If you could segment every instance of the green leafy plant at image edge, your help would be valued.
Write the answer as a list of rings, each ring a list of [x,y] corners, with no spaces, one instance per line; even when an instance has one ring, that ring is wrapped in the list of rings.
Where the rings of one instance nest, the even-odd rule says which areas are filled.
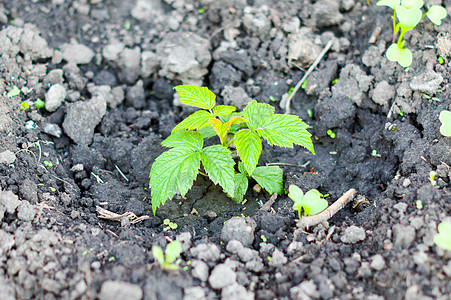
[[[451,136],[451,112],[445,110],[440,113],[439,120],[440,120],[442,124],[440,127],[440,132],[443,136],[447,136],[447,137]]]
[[[434,237],[434,243],[438,246],[446,250],[447,250],[451,251],[451,223],[449,222],[441,222],[438,226],[438,232]]]
[[[327,208],[328,204],[326,200],[321,198],[321,195],[318,190],[314,189],[310,190],[304,194],[300,188],[295,185],[289,185],[289,192],[288,197],[292,199],[294,203],[293,208],[298,211],[299,219],[301,219],[301,211],[303,210],[305,216],[318,214]]]
[[[262,138],[270,145],[292,148],[294,144],[301,145],[313,153],[314,151],[311,135],[307,130],[308,126],[297,116],[293,115],[275,114],[275,108],[269,104],[259,103],[254,100],[249,102],[242,112],[236,112],[236,107],[227,105],[216,105],[216,95],[207,88],[190,85],[180,85],[175,87],[179,95],[179,101],[184,104],[196,107],[201,109],[186,118],[174,128],[170,136],[163,141],[162,146],[171,148],[159,156],[153,164],[150,174],[150,183],[153,212],[177,193],[184,196],[192,186],[199,172],[202,163],[204,169],[210,179],[221,186],[228,196],[238,202],[242,201],[247,190],[249,177],[255,179],[259,185],[270,193],[284,194],[282,168],[275,166],[257,166],[262,149]],[[221,144],[204,147],[204,139],[217,136]],[[230,146],[235,145],[240,161],[236,169]]]
[[[423,13],[422,8],[424,4],[423,0],[381,0],[375,5],[380,6],[388,6],[394,10],[393,19],[393,23],[394,37],[399,32],[400,32],[397,43],[391,44],[386,53],[387,58],[391,61],[395,61],[405,68],[411,65],[412,61],[412,53],[410,49],[404,48],[405,42],[403,38],[406,32],[415,28],[422,19],[427,16],[435,25],[441,25],[441,20],[447,16],[447,12],[444,7],[437,5],[432,5],[426,13]]]
[[[152,254],[155,260],[159,264],[162,269],[169,270],[178,270],[179,268],[180,260],[178,259],[182,251],[182,243],[176,240],[168,244],[164,252],[161,247],[154,245],[152,247]]]

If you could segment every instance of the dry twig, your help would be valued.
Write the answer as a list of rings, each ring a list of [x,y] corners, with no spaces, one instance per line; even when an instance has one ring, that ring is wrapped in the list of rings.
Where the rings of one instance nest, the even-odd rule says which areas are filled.
[[[118,214],[105,209],[97,205],[96,210],[99,214],[99,216],[97,217],[104,219],[113,221],[117,221],[122,223],[123,218],[128,218],[130,221],[129,225],[130,224],[135,224],[139,222],[150,218],[149,217],[148,215],[144,215],[140,217],[137,217],[134,213],[130,212],[126,212],[126,213],[120,215]]]
[[[333,40],[330,40],[322,51],[318,56],[314,62],[309,68],[302,78],[301,79],[297,84],[291,93],[285,101],[285,103],[279,103],[282,109],[285,105],[286,114],[290,114],[290,106],[292,98],[293,98],[306,79],[307,79],[310,74],[319,63],[330,48],[332,46]]]
[[[319,214],[311,216],[304,217],[296,221],[298,227],[302,229],[311,227],[321,223],[322,222],[326,221],[336,214],[340,210],[348,203],[352,200],[351,199],[358,193],[355,189],[350,189],[341,197],[325,210]]]
[[[274,193],[270,198],[260,209],[260,210],[269,212],[270,211],[272,206],[277,198],[278,194],[276,193]]]

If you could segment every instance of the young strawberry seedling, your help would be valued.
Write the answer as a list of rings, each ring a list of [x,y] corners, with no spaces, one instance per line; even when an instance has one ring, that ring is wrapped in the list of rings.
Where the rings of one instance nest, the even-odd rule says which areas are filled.
[[[440,128],[440,132],[443,136],[447,136],[447,137],[451,136],[451,112],[446,110],[445,110],[440,113],[439,120],[440,120],[442,124]]]
[[[227,105],[216,105],[216,95],[207,88],[187,85],[181,85],[175,87],[179,95],[179,101],[184,104],[196,107],[201,109],[189,116],[175,127],[170,136],[163,141],[162,145],[171,149],[163,153],[155,160],[150,173],[150,183],[153,212],[177,193],[184,196],[192,186],[200,170],[201,162],[206,173],[215,184],[219,184],[228,195],[237,202],[242,202],[248,187],[248,178],[254,178],[259,185],[271,193],[284,194],[282,168],[275,166],[257,166],[262,149],[262,137],[268,144],[292,148],[294,144],[301,145],[313,153],[314,151],[311,135],[307,130],[308,126],[299,117],[294,115],[276,114],[273,106],[255,101],[249,102],[242,112],[236,112],[236,107]],[[221,144],[204,147],[204,140],[217,135]],[[231,149],[232,145],[236,148],[240,161],[236,169]]]
[[[426,13],[423,13],[422,9],[424,5],[423,0],[381,0],[375,5],[382,6],[388,6],[394,10],[393,17],[393,23],[394,37],[393,42],[388,49],[386,53],[387,58],[391,61],[395,61],[405,68],[411,65],[412,61],[412,53],[410,49],[404,47],[405,42],[403,38],[406,32],[415,28],[420,21],[426,16],[430,19],[430,21],[437,25],[441,25],[441,20],[446,17],[447,14],[446,9],[438,5],[432,5]],[[398,32],[400,32],[397,43],[395,43],[395,37]]]
[[[300,188],[295,185],[289,185],[289,192],[288,197],[292,199],[294,203],[293,208],[298,211],[299,220],[301,217],[301,210],[305,211],[304,212],[304,216],[312,215],[316,215],[324,210],[328,207],[328,203],[325,199],[321,198],[321,195],[318,190],[314,189],[310,190],[304,194]]]
[[[434,243],[438,246],[444,249],[451,251],[451,223],[447,222],[441,222],[438,226],[438,232],[434,237]]]
[[[179,241],[175,240],[168,244],[165,251],[162,250],[161,247],[157,246],[156,245],[152,246],[152,254],[155,260],[159,264],[162,269],[167,270],[179,270],[179,265],[182,260],[178,259],[182,251],[182,245]]]

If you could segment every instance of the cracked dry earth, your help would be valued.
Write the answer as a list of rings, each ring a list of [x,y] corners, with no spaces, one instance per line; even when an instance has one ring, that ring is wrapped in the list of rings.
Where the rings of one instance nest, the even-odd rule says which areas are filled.
[[[384,57],[392,38],[390,10],[365,1],[347,0],[199,0],[16,0],[0,2],[0,299],[378,299],[451,299],[451,253],[433,244],[439,222],[451,221],[451,139],[440,134],[439,112],[450,109],[451,23],[448,16],[439,27],[425,20],[405,36],[415,58],[409,72]],[[316,156],[299,147],[288,149],[265,146],[259,164],[276,163],[284,169],[285,188],[294,183],[305,191],[315,188],[327,196],[330,205],[352,187],[359,195],[329,220],[303,231],[296,228],[297,215],[288,196],[280,194],[272,204],[269,195],[252,183],[243,203],[234,203],[216,186],[201,175],[185,198],[175,197],[153,215],[147,177],[154,159],[165,150],[159,143],[170,134],[173,127],[194,110],[177,101],[173,87],[179,84],[207,85],[218,97],[218,102],[242,108],[252,99],[273,105],[278,113],[285,113],[284,99],[331,40],[332,46],[291,101],[291,111],[310,125]],[[153,244],[165,248],[175,238],[183,244],[179,271],[162,271],[151,253]],[[441,4],[451,13],[451,1],[426,1],[430,4]],[[36,108],[37,98],[45,102],[45,108]],[[433,183],[430,179],[430,171],[437,172]],[[165,218],[178,225],[168,227]]]

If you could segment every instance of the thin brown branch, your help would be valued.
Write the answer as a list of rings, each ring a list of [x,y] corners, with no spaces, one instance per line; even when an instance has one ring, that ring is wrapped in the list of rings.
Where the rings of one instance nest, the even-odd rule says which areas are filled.
[[[293,98],[306,79],[307,79],[310,74],[319,63],[330,48],[332,46],[333,40],[330,40],[322,51],[318,56],[314,62],[309,68],[302,78],[301,79],[297,84],[291,93],[286,99],[285,103],[282,103],[279,105],[283,108],[284,104],[285,104],[286,115],[290,113],[290,106],[292,98]]]

